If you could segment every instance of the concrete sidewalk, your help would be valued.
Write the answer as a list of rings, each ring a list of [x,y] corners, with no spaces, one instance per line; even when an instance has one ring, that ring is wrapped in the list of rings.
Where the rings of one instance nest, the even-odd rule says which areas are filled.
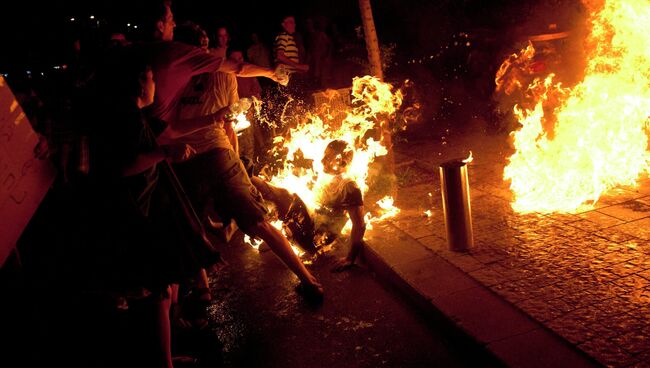
[[[581,367],[602,365],[617,367],[650,367],[650,225],[650,181],[646,181],[638,188],[620,188],[603,197],[594,209],[573,215],[518,215],[510,207],[510,192],[501,177],[508,151],[504,136],[487,137],[479,135],[449,138],[449,145],[438,142],[413,143],[396,150],[400,187],[396,204],[402,211],[398,216],[369,231],[367,261],[376,272],[404,292],[420,307],[433,316],[444,316],[468,336],[482,344],[509,366],[536,367]],[[475,242],[475,247],[466,253],[451,252],[446,243],[437,166],[445,160],[466,156],[471,148],[476,159],[469,170]],[[429,217],[425,215],[426,209],[433,214]]]

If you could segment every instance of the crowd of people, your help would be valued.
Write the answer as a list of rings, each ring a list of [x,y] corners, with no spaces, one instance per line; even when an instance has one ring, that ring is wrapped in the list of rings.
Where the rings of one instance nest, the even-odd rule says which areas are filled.
[[[80,59],[70,65],[59,116],[41,114],[36,96],[17,90],[28,116],[43,138],[34,151],[40,157],[50,156],[58,168],[58,177],[18,243],[31,290],[44,295],[47,302],[36,307],[42,330],[43,362],[66,361],[66,366],[174,366],[171,345],[173,327],[198,323],[184,319],[181,294],[189,291],[205,304],[212,299],[207,271],[219,269],[224,263],[208,231],[233,221],[243,233],[262,240],[300,280],[296,290],[308,301],[321,302],[324,288],[294,252],[287,237],[269,223],[267,202],[274,202],[282,219],[294,215],[300,201],[283,188],[277,188],[252,175],[242,156],[261,155],[270,133],[255,125],[240,137],[233,128],[233,108],[243,96],[261,98],[263,89],[256,78],[266,78],[268,83],[286,85],[288,93],[309,83],[321,86],[328,82],[330,46],[321,24],[309,24],[310,57],[303,59],[304,47],[296,33],[294,16],[285,16],[279,21],[282,31],[276,36],[273,51],[269,51],[254,34],[252,46],[245,50],[231,46],[227,28],[219,28],[213,43],[199,25],[187,21],[177,26],[169,1],[151,1],[144,27],[151,39],[131,44],[122,34],[114,34],[99,60],[91,65]],[[363,246],[364,225],[362,191],[351,181],[342,179],[353,152],[341,141],[333,141],[327,148],[323,162],[330,175],[341,178],[333,184],[327,204],[337,225],[319,218],[301,222],[304,247],[331,241],[346,221],[339,221],[348,214],[353,224],[349,256],[336,262],[335,270],[343,270],[354,264]],[[131,319],[126,325],[111,323],[111,316],[135,311],[146,318]],[[135,324],[141,332],[122,340],[112,338]],[[75,327],[74,340],[57,339],[59,332]],[[76,344],[81,355],[69,356],[69,346]]]

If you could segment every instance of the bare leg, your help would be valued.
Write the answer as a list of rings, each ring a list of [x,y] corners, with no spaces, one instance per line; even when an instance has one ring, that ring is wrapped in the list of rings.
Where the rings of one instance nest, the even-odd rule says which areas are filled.
[[[171,344],[171,328],[169,315],[171,303],[171,289],[168,287],[167,294],[158,301],[157,306],[158,333],[160,340],[161,358],[162,366],[169,368],[173,367],[172,361]]]
[[[251,177],[251,182],[262,195],[264,199],[270,201],[276,206],[281,217],[285,216],[289,210],[293,199],[291,194],[285,189],[276,187],[257,177]]]
[[[266,221],[258,222],[251,230],[252,234],[253,235],[257,236],[266,242],[271,249],[288,267],[300,280],[302,283],[315,286],[322,290],[322,287],[315,277],[307,270],[299,258],[293,251],[288,240],[284,237],[280,231],[275,228]]]

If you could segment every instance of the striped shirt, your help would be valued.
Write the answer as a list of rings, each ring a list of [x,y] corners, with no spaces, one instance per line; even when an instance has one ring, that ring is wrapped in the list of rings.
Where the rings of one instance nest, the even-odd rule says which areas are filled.
[[[277,60],[277,55],[278,51],[282,51],[286,57],[290,60],[294,62],[299,63],[299,55],[298,48],[295,41],[293,36],[286,32],[282,32],[276,36],[274,44],[274,49]]]

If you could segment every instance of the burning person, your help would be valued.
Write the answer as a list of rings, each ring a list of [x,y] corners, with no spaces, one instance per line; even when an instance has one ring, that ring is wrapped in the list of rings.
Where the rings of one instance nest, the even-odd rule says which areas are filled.
[[[331,181],[327,184],[322,192],[318,201],[320,206],[313,215],[309,214],[303,201],[296,194],[291,194],[285,189],[276,187],[257,177],[252,178],[253,183],[264,197],[275,204],[280,218],[291,233],[291,237],[304,249],[313,252],[319,247],[332,243],[340,234],[348,219],[352,222],[350,238],[350,249],[347,256],[338,260],[333,270],[338,272],[343,271],[353,266],[364,246],[363,238],[366,230],[364,215],[362,192],[354,180],[348,178],[346,174],[353,158],[354,152],[344,140],[333,140],[326,146],[322,162],[325,173],[332,176]]]

